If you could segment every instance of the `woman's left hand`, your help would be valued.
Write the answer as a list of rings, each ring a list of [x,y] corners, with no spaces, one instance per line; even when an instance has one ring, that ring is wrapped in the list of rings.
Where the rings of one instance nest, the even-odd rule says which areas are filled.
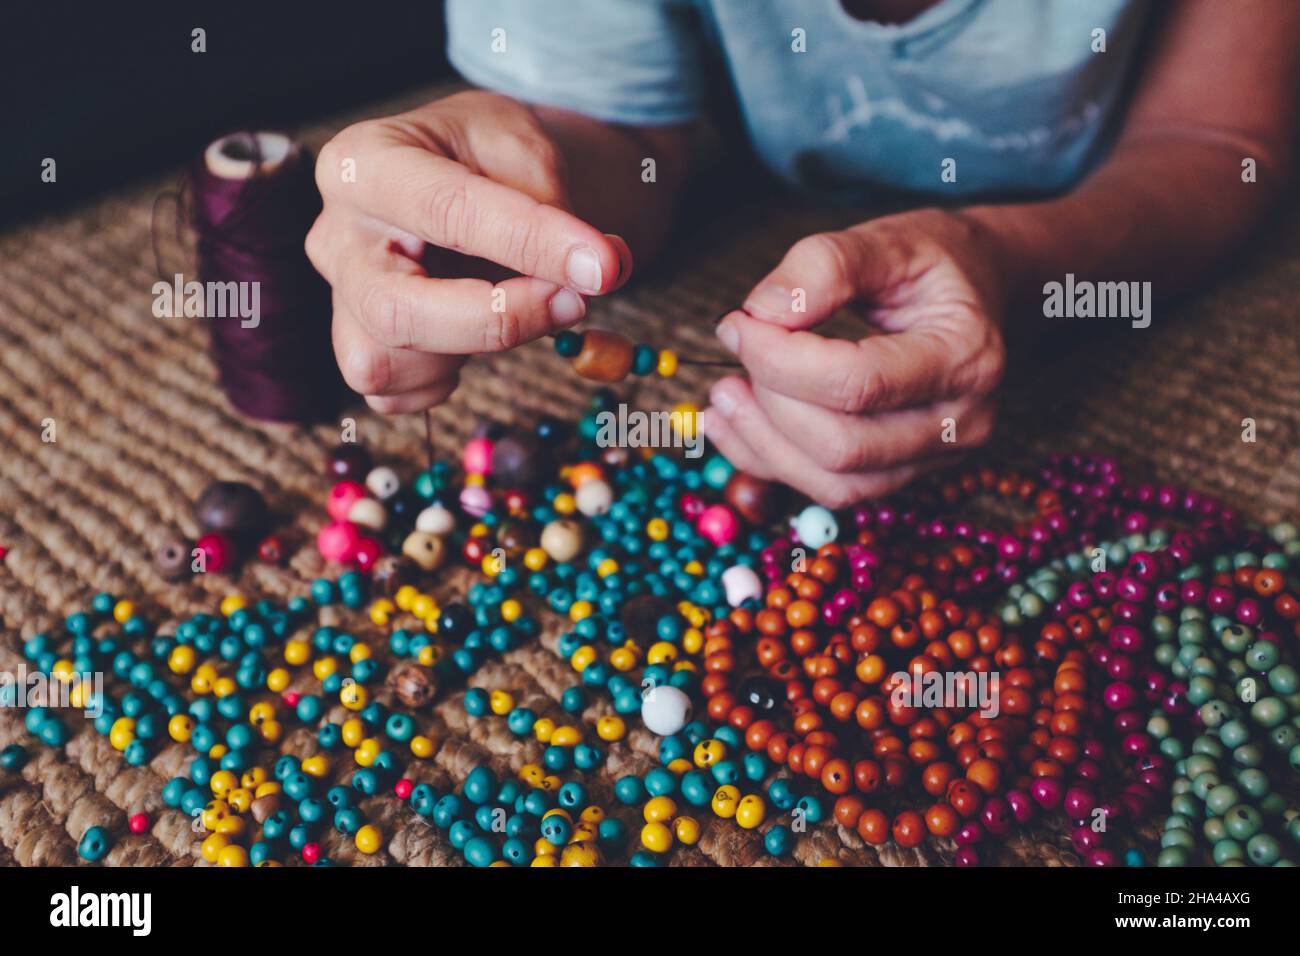
[[[843,231],[813,235],[795,244],[775,270],[754,288],[742,307],[721,320],[716,334],[744,365],[750,380],[730,376],[715,383],[700,423],[705,434],[736,467],[761,478],[781,481],[834,509],[893,491],[924,470],[947,462],[957,453],[985,442],[995,421],[995,392],[1003,373],[1005,352],[1000,327],[1003,280],[990,242],[977,222],[959,213],[925,210],[873,220]],[[846,306],[874,329],[858,341],[823,338],[810,330]]]

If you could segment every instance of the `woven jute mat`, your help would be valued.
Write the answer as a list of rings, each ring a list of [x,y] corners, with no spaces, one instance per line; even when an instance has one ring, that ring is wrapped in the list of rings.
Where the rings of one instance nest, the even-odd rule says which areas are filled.
[[[9,551],[0,568],[0,670],[18,671],[21,639],[56,625],[100,590],[131,598],[159,624],[215,607],[226,593],[283,598],[305,592],[309,580],[326,570],[312,545],[329,485],[322,462],[339,437],[337,425],[303,428],[258,424],[233,414],[219,391],[200,319],[156,319],[151,312],[155,265],[150,243],[151,200],[173,177],[118,192],[70,214],[35,222],[0,237],[0,541]],[[1029,464],[1047,451],[1072,449],[1116,455],[1134,475],[1207,489],[1262,520],[1300,513],[1300,364],[1297,359],[1300,230],[1291,217],[1242,251],[1248,263],[1194,301],[1157,313],[1149,330],[1095,319],[1091,328],[1031,350],[1013,347],[1001,423],[985,457],[1014,465]],[[34,757],[20,773],[0,773],[0,865],[77,864],[76,842],[90,825],[105,825],[117,839],[105,862],[114,865],[203,865],[190,818],[161,804],[162,784],[183,770],[193,751],[171,743],[144,767],[130,767],[89,724],[69,714],[74,736],[62,751],[44,747],[24,732],[22,710],[0,711],[0,746],[21,741]],[[785,198],[759,197],[718,212],[695,197],[666,261],[642,282],[593,308],[590,322],[697,355],[718,355],[710,319],[731,306],[800,236],[867,218],[870,208],[817,208]],[[173,534],[196,535],[191,502],[212,479],[245,479],[265,491],[292,555],[283,568],[249,561],[236,579],[211,574],[167,585],[151,569],[151,550]],[[436,451],[452,457],[477,423],[579,415],[590,389],[541,343],[471,363],[454,398],[434,412]],[[541,744],[512,737],[500,719],[469,719],[456,692],[419,718],[419,729],[437,742],[435,759],[411,762],[405,775],[447,789],[485,760],[502,776],[540,758]],[[460,856],[439,832],[387,795],[363,801],[366,814],[385,833],[383,851],[366,857],[332,830],[323,837],[323,852],[347,864],[459,865]],[[485,664],[471,684],[512,689],[518,703],[558,717],[558,698],[574,675],[553,652],[557,629],[553,624],[540,641]],[[817,826],[798,840],[792,862],[807,865],[828,857],[860,865],[929,865],[950,859],[951,847],[871,849],[851,831]],[[415,416],[385,419],[356,406],[359,438],[378,458],[410,476],[423,460],[423,425]],[[675,866],[771,864],[757,834],[709,818],[699,845],[674,852]],[[639,827],[637,809],[620,809],[610,795],[613,779],[654,765],[655,739],[637,725],[589,781],[593,799]],[[631,401],[656,409],[706,397],[708,370],[687,369],[673,381],[651,380],[623,390]],[[1020,835],[998,861],[1052,866],[1077,862],[1063,832]],[[387,653],[386,636],[360,614],[328,610],[325,615]],[[314,734],[302,728],[287,733],[281,751],[302,757],[314,752]],[[425,90],[365,112],[375,116],[426,100],[441,91]],[[298,133],[313,148],[355,116]],[[152,831],[133,836],[125,822],[136,811],[150,814]],[[445,602],[464,584],[465,575],[434,590]],[[352,769],[346,757],[335,761],[334,778],[346,782]],[[609,706],[596,701],[583,716],[588,728]],[[1257,442],[1241,441],[1245,418],[1255,419]]]

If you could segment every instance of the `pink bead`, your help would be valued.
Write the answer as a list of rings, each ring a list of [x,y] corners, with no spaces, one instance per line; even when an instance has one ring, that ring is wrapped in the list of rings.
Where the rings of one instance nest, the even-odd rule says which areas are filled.
[[[739,524],[733,512],[726,505],[714,504],[704,509],[697,520],[697,530],[708,540],[715,545],[721,547],[733,541],[739,531]]]
[[[1014,816],[1011,807],[1005,799],[999,796],[993,796],[986,801],[981,811],[981,819],[985,830],[995,837],[1004,835],[1012,828]]]
[[[968,820],[953,837],[958,846],[969,846],[981,842],[985,836],[985,829],[980,823],[974,820]]]
[[[203,553],[204,563],[204,572],[209,573],[219,573],[229,568],[234,562],[236,558],[236,549],[232,540],[224,534],[216,533],[210,533],[198,539],[194,547]]]
[[[1072,820],[1083,820],[1092,812],[1096,804],[1096,798],[1091,791],[1081,787],[1071,787],[1066,791],[1064,799],[1064,807],[1067,814]]]
[[[492,501],[490,492],[482,486],[476,485],[468,485],[462,491],[459,498],[461,507],[466,513],[473,517],[480,517],[491,509]]]
[[[302,695],[300,691],[286,691],[282,696],[282,701],[288,708],[296,708],[301,699]]]
[[[320,859],[320,846],[316,843],[306,843],[301,850],[301,856],[304,862],[308,864],[314,864]]]
[[[370,571],[383,553],[383,547],[377,539],[370,537],[361,537],[357,543],[352,555],[351,560],[356,563],[360,571]]]
[[[325,560],[341,563],[346,563],[352,560],[361,537],[355,526],[345,521],[339,521],[322,527],[317,536],[318,551]]]
[[[149,828],[150,821],[148,816],[143,813],[138,813],[129,817],[128,826],[132,833],[141,834],[145,833]]]
[[[362,484],[352,481],[343,481],[335,484],[331,490],[327,503],[327,512],[334,521],[345,521],[352,506],[358,501],[367,497],[367,490]]]
[[[1005,796],[1006,801],[1018,823],[1026,823],[1033,819],[1035,812],[1034,804],[1027,794],[1021,790],[1008,790]]]
[[[1089,852],[1086,858],[1087,865],[1095,867],[1114,866],[1118,864],[1118,859],[1114,852],[1108,849],[1100,848]]]
[[[408,798],[413,791],[414,787],[413,781],[407,778],[400,778],[394,786],[394,792],[397,797],[404,800]]]
[[[974,846],[966,846],[959,849],[954,857],[954,865],[960,867],[974,867],[979,865],[979,855]]]
[[[1031,789],[1031,795],[1036,802],[1045,809],[1054,809],[1059,806],[1062,800],[1062,790],[1060,782],[1056,778],[1046,777],[1041,777],[1034,780]]]
[[[468,474],[487,475],[491,473],[493,452],[493,444],[491,440],[485,437],[478,437],[470,440],[465,446],[462,453],[462,462],[464,471]]]
[[[1113,682],[1106,687],[1104,693],[1104,701],[1107,708],[1114,711],[1122,711],[1133,707],[1138,701],[1137,694],[1130,684],[1118,682]]]

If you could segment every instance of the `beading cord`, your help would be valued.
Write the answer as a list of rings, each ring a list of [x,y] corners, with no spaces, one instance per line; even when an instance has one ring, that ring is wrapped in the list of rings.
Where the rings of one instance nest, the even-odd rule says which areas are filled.
[[[169,781],[163,800],[203,822],[203,858],[230,866],[290,859],[324,864],[329,823],[364,855],[383,847],[382,820],[367,820],[358,798],[388,793],[476,864],[592,865],[611,858],[651,866],[702,838],[694,807],[760,838],[768,853],[788,855],[801,832],[836,821],[876,847],[918,848],[930,838],[959,865],[996,861],[1003,838],[1045,813],[1065,820],[1074,849],[1087,863],[1144,862],[1141,824],[1165,790],[1174,800],[1157,861],[1171,866],[1203,859],[1192,826],[1202,823],[1215,861],[1285,862],[1300,830],[1272,778],[1297,760],[1294,649],[1300,606],[1285,572],[1300,551],[1295,526],[1278,524],[1267,537],[1207,497],[1124,482],[1113,461],[1054,458],[1032,477],[982,470],[838,515],[810,505],[775,539],[769,529],[783,510],[775,490],[714,457],[700,463],[595,446],[584,419],[567,441],[558,421],[544,420],[532,434],[486,429],[464,448],[462,482],[440,461],[405,488],[393,471],[351,448],[336,453],[322,554],[363,568],[320,580],[283,608],[230,595],[220,609],[159,632],[129,601],[99,594],[88,613],[69,616],[64,639],[38,634],[23,646],[29,661],[75,695],[73,705],[104,704],[95,726],[131,765],[149,761],[162,732],[199,750],[186,776]],[[542,758],[510,781],[474,766],[459,793],[415,779],[435,748],[419,714],[441,695],[457,694],[485,662],[539,636],[538,599],[572,625],[554,647],[579,677],[551,715],[503,690],[463,690],[466,712],[543,742]],[[614,808],[594,805],[581,775],[602,767],[636,715],[658,739],[659,768],[616,781]],[[990,672],[1002,677],[996,715],[959,699],[913,704],[893,693],[931,674],[955,674],[968,691]],[[321,619],[313,606],[365,607],[370,577],[380,593],[368,610],[401,663],[385,674],[371,643]],[[440,602],[417,586],[455,554],[485,575],[461,601]],[[987,527],[950,515],[964,500],[994,495],[1030,516]],[[315,729],[315,752],[281,757],[269,771],[258,753],[284,736],[290,718]],[[205,524],[247,533],[257,508],[233,509],[229,490],[204,506]],[[61,716],[37,707],[28,713],[28,731],[53,747],[68,739]],[[1214,669],[1273,689],[1243,709],[1240,688],[1213,681]],[[358,767],[349,786],[323,788],[342,746]],[[91,828],[80,849],[89,860],[110,852],[113,835]],[[78,677],[99,667],[118,683],[102,695]],[[583,719],[595,694],[605,699],[590,731]],[[622,808],[640,807],[636,845]],[[1249,721],[1266,730],[1270,749],[1254,746]],[[298,690],[300,669],[320,684],[320,694]],[[1225,651],[1195,656],[1216,631]],[[330,697],[349,715],[340,724],[327,717]],[[1141,634],[1147,623],[1165,649],[1149,649]],[[142,640],[164,670],[130,648]]]

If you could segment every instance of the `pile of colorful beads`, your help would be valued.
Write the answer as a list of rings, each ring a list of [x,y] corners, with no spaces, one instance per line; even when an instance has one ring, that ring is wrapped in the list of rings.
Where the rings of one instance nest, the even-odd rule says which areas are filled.
[[[1058,456],[1029,476],[979,469],[840,513],[790,503],[785,490],[736,471],[718,455],[699,461],[596,444],[595,417],[608,399],[600,395],[574,430],[548,418],[531,430],[485,428],[465,446],[459,472],[443,461],[406,483],[353,445],[335,450],[320,554],[350,568],[283,605],[229,596],[218,611],[159,630],[128,601],[101,594],[59,634],[33,635],[23,647],[31,664],[71,689],[74,706],[103,705],[94,725],[132,765],[149,762],[169,739],[196,751],[164,791],[165,805],[195,817],[203,859],[221,865],[331,862],[325,847],[346,839],[362,854],[385,847],[383,803],[396,800],[474,865],[660,865],[719,825],[753,833],[759,852],[811,861],[799,846],[811,828],[838,826],[846,841],[910,850],[926,844],[957,865],[1009,862],[1006,838],[1026,827],[1089,865],[1288,864],[1298,856],[1300,814],[1289,798],[1300,763],[1299,599],[1292,570],[1300,545],[1294,525],[1255,528],[1199,493],[1127,483],[1113,461]],[[542,744],[540,759],[512,769],[477,766],[457,790],[436,787],[426,762],[439,751],[428,709],[458,697],[468,715]],[[476,686],[484,662],[542,638],[575,674],[559,701],[522,703],[510,689]],[[615,747],[654,755],[654,768],[615,780],[611,806],[593,800],[594,779]],[[44,745],[62,746],[71,731],[57,713],[31,710],[26,727]],[[292,725],[310,727],[316,744],[302,758],[277,753]],[[323,622],[322,608],[367,609],[352,630]],[[111,854],[111,836],[101,829],[81,841],[88,860]],[[92,702],[79,674],[108,672],[114,687]],[[22,767],[25,750],[0,754],[5,770]]]

